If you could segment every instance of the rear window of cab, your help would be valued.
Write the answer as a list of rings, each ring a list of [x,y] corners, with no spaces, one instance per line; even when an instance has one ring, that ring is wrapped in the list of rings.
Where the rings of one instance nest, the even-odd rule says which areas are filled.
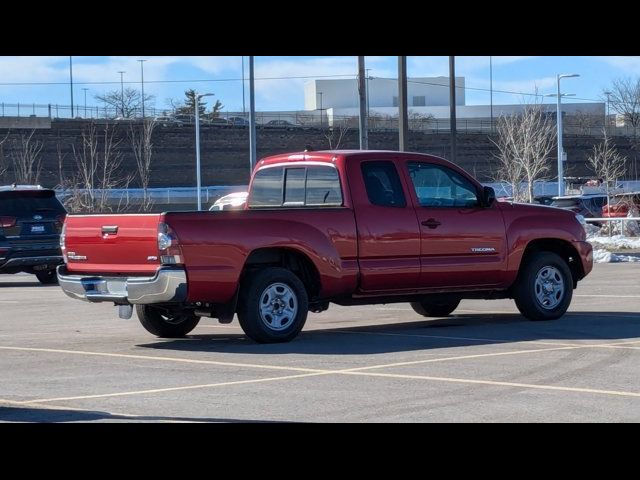
[[[255,173],[248,202],[248,208],[273,208],[282,207],[286,208],[303,207],[335,207],[342,206],[342,194],[338,172],[334,166],[283,166],[265,167]]]

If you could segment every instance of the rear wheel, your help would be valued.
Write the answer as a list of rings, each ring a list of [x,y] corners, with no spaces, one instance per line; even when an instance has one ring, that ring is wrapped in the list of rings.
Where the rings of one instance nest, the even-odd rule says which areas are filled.
[[[450,315],[458,306],[461,300],[442,301],[425,300],[423,301],[409,303],[415,312],[426,317],[444,317]]]
[[[248,278],[242,287],[243,291],[239,304],[238,317],[241,326],[246,335],[255,341],[261,343],[272,343],[287,342],[296,337],[305,324],[308,312],[308,297],[305,287],[298,277],[290,271],[283,268],[273,267],[255,273]]]
[[[524,317],[534,321],[540,321],[557,319],[565,314],[571,302],[573,290],[573,281],[571,272],[566,262],[557,254],[550,252],[539,252],[532,255],[522,267],[514,291],[514,299],[517,307]]]
[[[181,312],[173,312],[168,309],[147,305],[136,305],[136,312],[140,322],[147,331],[161,338],[179,338],[188,334],[196,327],[201,318],[191,313]]]
[[[57,284],[58,282],[56,270],[45,270],[47,271],[36,272],[35,274],[38,280],[41,284],[46,285]]]

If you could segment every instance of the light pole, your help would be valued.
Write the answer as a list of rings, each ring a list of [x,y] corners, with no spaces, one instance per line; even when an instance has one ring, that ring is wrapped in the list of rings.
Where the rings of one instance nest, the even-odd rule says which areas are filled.
[[[72,63],[72,56],[69,56],[70,76],[70,81],[71,101],[71,117],[73,120],[74,114],[73,93],[73,84]]]
[[[82,88],[82,89],[84,92],[84,115],[86,119],[87,113],[87,101],[86,99],[87,91],[90,89],[86,88]]]
[[[140,59],[140,60],[136,60],[141,63],[140,64],[141,68],[141,85],[142,105],[142,117],[144,121],[145,115],[145,104],[144,83],[144,76],[143,63],[147,61],[148,60]]]
[[[369,90],[369,79],[371,78],[369,75],[369,71],[372,69],[366,69],[366,104],[367,118],[369,118],[370,114],[370,109]]]
[[[201,199],[201,173],[200,150],[199,120],[199,103],[200,99],[206,96],[211,96],[215,95],[211,93],[201,94],[197,94],[197,92],[194,96],[195,102],[195,113],[194,111],[195,119],[196,145],[196,169],[197,191],[197,210],[200,211],[202,210]]]
[[[491,131],[492,133],[494,129],[493,124],[494,126],[493,107],[493,98],[492,77],[493,79],[492,70],[492,56],[489,57],[490,65],[490,105],[491,127]]]
[[[320,122],[321,130],[323,127],[323,115],[322,100],[323,92],[317,92],[317,93],[320,97],[320,103],[319,101],[320,109],[319,107],[320,115]]]
[[[121,78],[121,113],[123,118],[125,117],[124,108],[125,104],[124,103],[124,96],[123,81],[123,77],[124,73],[127,73],[124,71],[119,71],[118,73],[120,74]]]
[[[579,77],[579,74],[557,74],[557,132],[558,158],[557,162],[558,178],[558,196],[564,196],[564,177],[563,166],[564,154],[562,137],[563,133],[561,102],[562,95],[560,91],[560,80],[563,78]]]
[[[609,108],[610,102],[610,95],[613,93],[610,91],[606,91],[604,92],[607,97],[606,111],[605,116],[605,128],[608,134],[609,129],[610,117],[609,119],[610,111],[610,106]]]

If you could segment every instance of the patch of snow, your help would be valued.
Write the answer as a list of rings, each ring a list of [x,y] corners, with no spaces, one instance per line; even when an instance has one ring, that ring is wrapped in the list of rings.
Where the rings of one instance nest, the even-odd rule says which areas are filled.
[[[640,257],[631,256],[627,255],[623,255],[615,254],[603,249],[594,249],[593,254],[594,263],[610,263],[633,262],[640,262]]]
[[[610,237],[606,236],[588,236],[586,240],[594,246],[594,248],[601,247],[612,250],[631,249],[640,249],[640,237],[628,237],[621,235],[614,235]]]

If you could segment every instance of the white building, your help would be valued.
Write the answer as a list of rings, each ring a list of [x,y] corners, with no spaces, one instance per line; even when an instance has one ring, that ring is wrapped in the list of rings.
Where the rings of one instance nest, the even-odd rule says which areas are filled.
[[[345,109],[354,108],[358,109],[359,101],[357,79],[323,79],[305,82],[305,110]],[[421,77],[408,79],[407,90],[408,107],[438,106],[449,107],[449,77]],[[366,96],[369,109],[377,108],[398,107],[398,79],[371,77],[366,80]],[[465,105],[465,77],[456,77],[456,105]]]

